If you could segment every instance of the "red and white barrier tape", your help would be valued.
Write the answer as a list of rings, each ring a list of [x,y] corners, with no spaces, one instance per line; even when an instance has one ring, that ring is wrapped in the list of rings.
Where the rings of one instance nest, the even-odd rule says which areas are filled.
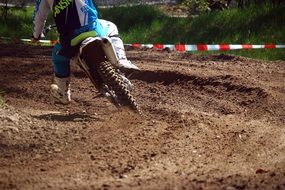
[[[173,51],[179,51],[183,52],[188,51],[212,51],[216,50],[221,51],[231,50],[248,49],[272,49],[285,48],[285,45],[269,44],[262,45],[242,44],[175,44],[125,44],[126,47],[141,48],[152,49],[163,50],[165,49]],[[24,43],[28,44],[32,43],[30,39],[24,39],[8,38],[2,37],[1,36],[0,41],[12,43]],[[52,46],[56,44],[58,40],[40,40],[38,45],[48,46]]]
[[[169,44],[124,44],[129,47],[139,48],[156,49],[161,50],[166,49],[176,51],[183,51],[181,52],[188,51],[211,51],[215,50],[224,51],[229,50],[248,49],[268,49],[285,48],[285,45],[268,44],[262,45],[242,44],[215,44],[211,45],[207,44],[196,44],[198,45],[190,44],[191,45],[183,44],[179,44],[175,45]]]
[[[33,45],[33,42],[32,44],[30,39],[20,39],[14,38],[0,37],[0,42],[5,43],[13,43],[15,44],[20,43],[29,44]],[[52,46],[56,44],[57,42],[57,40],[39,40],[39,42],[37,43],[35,43],[35,45],[48,46]]]

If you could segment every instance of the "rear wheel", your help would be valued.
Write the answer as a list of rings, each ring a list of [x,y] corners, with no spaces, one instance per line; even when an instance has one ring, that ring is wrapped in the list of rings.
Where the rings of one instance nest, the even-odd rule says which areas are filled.
[[[121,76],[118,71],[110,62],[104,61],[99,65],[98,72],[102,79],[104,83],[108,86],[108,90],[112,91],[116,96],[118,104],[121,106],[127,106],[133,110],[139,113],[140,113],[140,110],[138,106],[127,85],[128,85]]]

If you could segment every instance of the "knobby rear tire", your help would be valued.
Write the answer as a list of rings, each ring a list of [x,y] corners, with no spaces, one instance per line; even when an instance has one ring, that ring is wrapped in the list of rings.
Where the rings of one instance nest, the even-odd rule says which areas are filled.
[[[127,106],[133,110],[139,113],[140,113],[140,110],[134,98],[131,94],[130,90],[127,87],[125,83],[115,67],[109,62],[107,61],[103,61],[99,66],[98,72],[101,77],[103,81],[110,89],[114,91],[117,96],[120,105],[123,106]]]

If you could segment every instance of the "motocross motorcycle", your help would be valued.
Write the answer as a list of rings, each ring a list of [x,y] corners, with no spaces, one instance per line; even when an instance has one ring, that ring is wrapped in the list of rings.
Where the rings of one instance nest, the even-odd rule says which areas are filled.
[[[139,107],[131,93],[133,88],[133,86],[129,79],[116,67],[118,59],[113,46],[109,37],[89,37],[82,41],[77,58],[78,60],[77,62],[94,85],[100,92],[102,94],[118,107],[126,106],[135,111],[140,113]]]
[[[133,86],[129,79],[117,68],[118,58],[116,54],[110,38],[106,37],[88,37],[81,42],[78,54],[72,59],[75,61],[85,73],[91,81],[95,87],[100,93],[111,101],[115,106],[119,108],[124,107],[128,107],[132,110],[136,112],[141,114],[141,111],[132,94]],[[47,34],[53,26],[48,26],[43,33]]]

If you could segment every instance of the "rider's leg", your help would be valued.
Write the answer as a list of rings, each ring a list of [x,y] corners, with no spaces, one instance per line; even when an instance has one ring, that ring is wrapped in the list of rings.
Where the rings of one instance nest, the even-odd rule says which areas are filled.
[[[54,68],[54,81],[52,85],[51,86],[51,93],[54,98],[58,101],[63,104],[67,104],[71,101],[70,90],[70,59],[58,54],[61,49],[62,48],[60,44],[56,44],[53,49],[52,54],[52,61]]]
[[[128,60],[126,55],[124,47],[123,42],[119,36],[118,30],[117,26],[113,23],[112,22],[100,19],[99,20],[99,21],[103,28],[106,28],[108,37],[110,37],[111,40],[119,60],[118,65],[119,68],[135,70],[139,70],[139,68]]]

